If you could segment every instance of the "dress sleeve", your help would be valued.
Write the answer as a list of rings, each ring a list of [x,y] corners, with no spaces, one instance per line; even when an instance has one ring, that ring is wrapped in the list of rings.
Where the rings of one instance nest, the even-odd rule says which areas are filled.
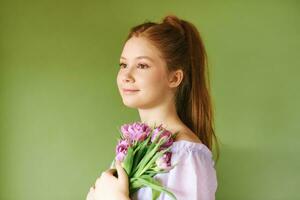
[[[179,161],[176,167],[175,167],[165,176],[157,176],[156,178],[160,180],[177,198],[179,200],[215,200],[215,194],[217,187],[217,180],[216,171],[214,167],[214,162],[212,158],[212,154],[207,151],[200,151],[202,150],[192,151],[184,151],[179,157]],[[170,200],[171,198],[163,192],[159,199],[162,200]]]

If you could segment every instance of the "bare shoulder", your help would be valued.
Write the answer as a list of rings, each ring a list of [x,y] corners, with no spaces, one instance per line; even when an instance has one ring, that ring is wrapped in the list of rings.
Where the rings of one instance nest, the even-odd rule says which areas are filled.
[[[203,143],[202,142],[195,133],[188,129],[183,129],[185,130],[180,131],[176,138],[175,137],[175,141],[184,140],[191,142],[199,143]]]

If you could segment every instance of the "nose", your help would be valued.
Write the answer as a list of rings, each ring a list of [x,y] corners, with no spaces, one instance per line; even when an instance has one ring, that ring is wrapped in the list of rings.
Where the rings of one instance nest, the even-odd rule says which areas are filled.
[[[122,81],[125,83],[130,82],[134,82],[135,81],[133,76],[131,70],[126,70],[126,71],[123,75]]]

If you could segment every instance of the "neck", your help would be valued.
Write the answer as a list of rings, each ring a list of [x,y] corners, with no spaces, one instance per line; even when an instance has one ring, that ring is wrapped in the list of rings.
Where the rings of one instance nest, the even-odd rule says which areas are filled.
[[[159,125],[162,124],[162,126],[172,132],[176,132],[177,131],[184,125],[177,114],[175,104],[172,102],[168,102],[170,103],[161,104],[158,106],[150,108],[144,109],[138,109],[141,120],[141,122],[143,122],[151,126],[155,125]]]

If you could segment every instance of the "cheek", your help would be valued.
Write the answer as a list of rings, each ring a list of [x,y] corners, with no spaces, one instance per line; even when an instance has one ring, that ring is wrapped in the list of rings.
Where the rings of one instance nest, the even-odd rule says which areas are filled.
[[[145,88],[147,88],[147,90],[148,92],[153,94],[154,93],[160,93],[166,90],[167,88],[167,83],[166,78],[162,75],[164,74],[158,73],[154,73],[150,75],[152,76],[147,76],[140,80]]]
[[[121,84],[122,78],[121,80],[121,75],[120,71],[119,71],[116,78],[116,82],[119,89]]]

